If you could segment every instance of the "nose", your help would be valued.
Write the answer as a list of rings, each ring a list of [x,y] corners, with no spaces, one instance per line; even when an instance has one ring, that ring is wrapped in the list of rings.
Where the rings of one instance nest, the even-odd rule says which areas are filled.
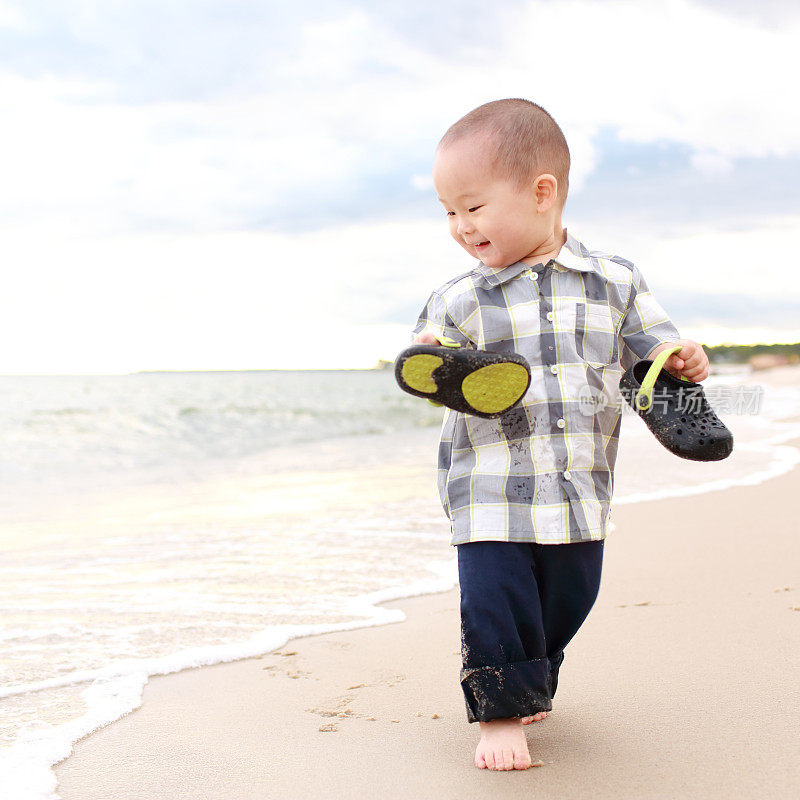
[[[457,233],[462,236],[467,235],[471,233],[475,230],[474,226],[469,218],[461,216],[458,220],[457,225]]]

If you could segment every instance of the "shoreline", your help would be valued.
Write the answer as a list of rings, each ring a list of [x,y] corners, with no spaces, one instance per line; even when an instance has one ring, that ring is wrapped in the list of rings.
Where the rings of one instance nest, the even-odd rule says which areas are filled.
[[[791,564],[798,560],[788,500],[797,482],[797,468],[763,483],[688,497],[644,501],[615,508],[600,599],[569,651],[552,717],[527,727],[532,757],[548,768],[501,776],[471,765],[478,728],[467,724],[459,684],[458,589],[381,603],[386,610],[398,609],[407,616],[403,625],[390,624],[292,639],[268,655],[150,678],[140,708],[76,743],[72,756],[55,766],[61,798],[174,798],[190,787],[197,800],[279,795],[290,798],[371,796],[377,786],[386,797],[463,798],[491,779],[496,797],[518,796],[517,780],[535,780],[538,797],[575,796],[586,789],[590,769],[603,771],[608,796],[651,797],[673,797],[698,780],[716,797],[785,797],[800,790],[790,764],[791,712],[795,708],[800,667],[786,645],[784,673],[761,663],[773,645],[790,641],[800,622],[800,586],[791,584]],[[781,635],[745,652],[749,667],[734,681],[735,648],[726,662],[713,647],[717,637],[697,628],[703,620],[742,635],[735,618],[718,605],[721,590],[733,591],[737,614],[749,616],[752,604],[775,615],[773,628],[754,618],[761,639],[777,625]],[[750,741],[753,697],[763,706],[763,682],[774,704],[775,737]],[[695,600],[699,613],[691,614],[684,596],[673,596],[652,562],[654,553],[675,568],[674,577]],[[734,569],[749,564],[749,595],[713,574],[714,554]],[[730,539],[772,550],[770,537],[747,535],[746,521],[773,531],[784,558],[765,559],[763,551],[732,547]],[[627,686],[640,687],[635,701],[642,706],[608,718],[607,697]],[[595,761],[583,750],[575,762],[574,743],[611,758],[621,744],[632,749],[626,761],[610,766],[605,758]],[[697,658],[699,648],[719,669],[703,682],[685,667]],[[610,639],[624,645],[626,672],[617,679],[607,643]],[[718,748],[721,717],[735,729],[729,750]],[[697,713],[726,684],[733,698]],[[678,748],[682,761],[663,760],[663,748]],[[666,647],[654,634],[667,630],[674,646]],[[687,725],[692,725],[694,752],[686,752]],[[660,619],[656,631],[643,624],[649,615]],[[773,761],[777,771],[770,784],[764,771]],[[691,628],[694,651],[681,638]],[[656,747],[633,757],[644,741]],[[787,601],[780,613],[772,607],[776,598]],[[719,650],[729,651],[733,643],[726,637]],[[373,780],[357,771],[367,764]],[[763,597],[765,580],[776,585]],[[688,685],[672,685],[681,673]],[[652,694],[669,701],[660,708]],[[644,756],[647,770],[637,772]],[[596,739],[584,740],[587,729]]]

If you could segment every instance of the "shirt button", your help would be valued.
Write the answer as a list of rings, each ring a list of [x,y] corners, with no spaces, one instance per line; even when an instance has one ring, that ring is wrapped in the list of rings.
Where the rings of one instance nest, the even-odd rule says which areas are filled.
[[[553,319],[553,314],[552,312],[548,312],[546,316],[547,320],[552,321]]]
[[[557,367],[556,365],[552,365],[550,368],[550,370],[553,374],[557,374]]]
[[[558,419],[556,425],[560,428],[564,428],[566,424],[564,419],[563,418],[559,419]]]
[[[533,272],[532,271],[531,276],[533,280],[537,280],[538,278],[538,274],[537,272]]]
[[[571,474],[568,469],[563,472],[563,477],[567,480],[571,480]]]

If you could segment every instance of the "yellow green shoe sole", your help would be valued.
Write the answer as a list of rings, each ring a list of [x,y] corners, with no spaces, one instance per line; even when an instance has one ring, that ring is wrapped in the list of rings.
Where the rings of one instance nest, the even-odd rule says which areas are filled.
[[[527,391],[531,378],[529,365],[523,357],[517,354],[502,354],[479,350],[428,345],[414,345],[401,352],[395,363],[395,377],[401,389],[415,396],[423,397],[457,411],[487,418],[498,417],[519,403]]]

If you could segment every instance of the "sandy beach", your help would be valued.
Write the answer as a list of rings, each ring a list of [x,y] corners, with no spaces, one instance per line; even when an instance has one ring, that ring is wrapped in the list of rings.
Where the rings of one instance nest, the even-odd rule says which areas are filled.
[[[55,768],[63,800],[195,799],[204,800],[383,798],[579,798],[784,798],[800,796],[797,719],[800,706],[800,545],[795,507],[800,471],[796,469],[766,483],[689,497],[624,505],[613,510],[616,529],[607,541],[602,589],[594,611],[568,650],[552,715],[526,729],[533,761],[541,766],[521,772],[477,770],[472,760],[480,729],[467,723],[459,683],[459,590],[388,603],[408,615],[401,623],[292,640],[280,650],[262,657],[152,678],[145,690],[141,708],[76,744],[73,755]]]

